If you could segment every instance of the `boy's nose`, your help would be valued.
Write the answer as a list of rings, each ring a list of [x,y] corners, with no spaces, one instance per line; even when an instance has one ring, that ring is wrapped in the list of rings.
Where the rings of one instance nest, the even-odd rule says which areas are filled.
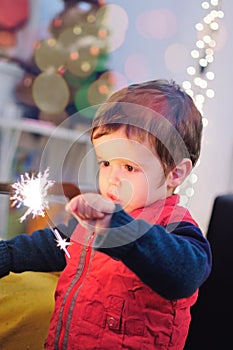
[[[110,176],[109,177],[109,182],[111,185],[115,185],[116,186],[120,184],[120,178],[119,174],[120,175],[118,170],[114,169],[111,172]]]

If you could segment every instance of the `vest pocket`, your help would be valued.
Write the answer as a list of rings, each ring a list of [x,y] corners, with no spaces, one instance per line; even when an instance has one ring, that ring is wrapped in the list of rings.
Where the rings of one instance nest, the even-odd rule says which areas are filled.
[[[125,321],[125,334],[131,336],[142,336],[144,335],[144,331],[145,325],[144,321],[140,319],[133,319],[133,318]]]
[[[110,331],[111,330],[116,332],[120,332],[121,331],[122,319],[122,313],[124,305],[124,299],[120,297],[111,295],[113,296],[111,296],[108,297],[108,303],[106,315],[106,324]]]

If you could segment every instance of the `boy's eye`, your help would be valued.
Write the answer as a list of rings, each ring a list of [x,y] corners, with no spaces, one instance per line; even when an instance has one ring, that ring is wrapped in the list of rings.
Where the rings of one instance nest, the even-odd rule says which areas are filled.
[[[101,165],[99,166],[107,167],[111,164],[110,163],[109,161],[102,161],[98,163]]]
[[[131,172],[135,170],[133,166],[127,164],[126,166],[125,164],[125,166],[127,170],[127,171]]]

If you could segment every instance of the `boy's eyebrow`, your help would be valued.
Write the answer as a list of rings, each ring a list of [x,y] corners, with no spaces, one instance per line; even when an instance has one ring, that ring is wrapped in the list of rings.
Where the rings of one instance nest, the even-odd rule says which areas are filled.
[[[102,156],[96,153],[96,158],[102,160],[104,159]]]
[[[117,158],[116,157],[111,159],[110,160],[114,159],[112,160],[116,159],[124,161],[125,163],[129,163],[133,166],[136,167],[140,167],[144,164],[139,164],[139,163],[132,160],[128,158],[125,158],[121,157]],[[96,153],[96,157],[98,161],[101,161],[108,160],[108,157],[107,159],[102,157],[103,156],[98,156]]]

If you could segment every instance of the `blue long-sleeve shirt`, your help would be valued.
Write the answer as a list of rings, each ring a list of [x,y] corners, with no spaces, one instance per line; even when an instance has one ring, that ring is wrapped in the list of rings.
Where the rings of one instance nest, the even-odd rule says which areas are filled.
[[[191,295],[207,278],[211,269],[211,252],[208,242],[198,227],[189,222],[183,222],[170,224],[166,228],[160,225],[152,225],[143,220],[135,220],[118,207],[112,217],[111,222],[111,229],[103,236],[97,236],[94,243],[94,248],[116,259],[120,260],[129,268],[144,282],[161,295],[169,299],[177,299]],[[47,272],[64,270],[66,263],[64,252],[58,248],[53,231],[49,229],[35,231],[32,235],[22,234],[17,236],[10,240],[0,242],[0,277],[4,276],[11,272],[36,271]],[[60,232],[69,236],[77,223],[73,218],[68,227],[58,227]]]

